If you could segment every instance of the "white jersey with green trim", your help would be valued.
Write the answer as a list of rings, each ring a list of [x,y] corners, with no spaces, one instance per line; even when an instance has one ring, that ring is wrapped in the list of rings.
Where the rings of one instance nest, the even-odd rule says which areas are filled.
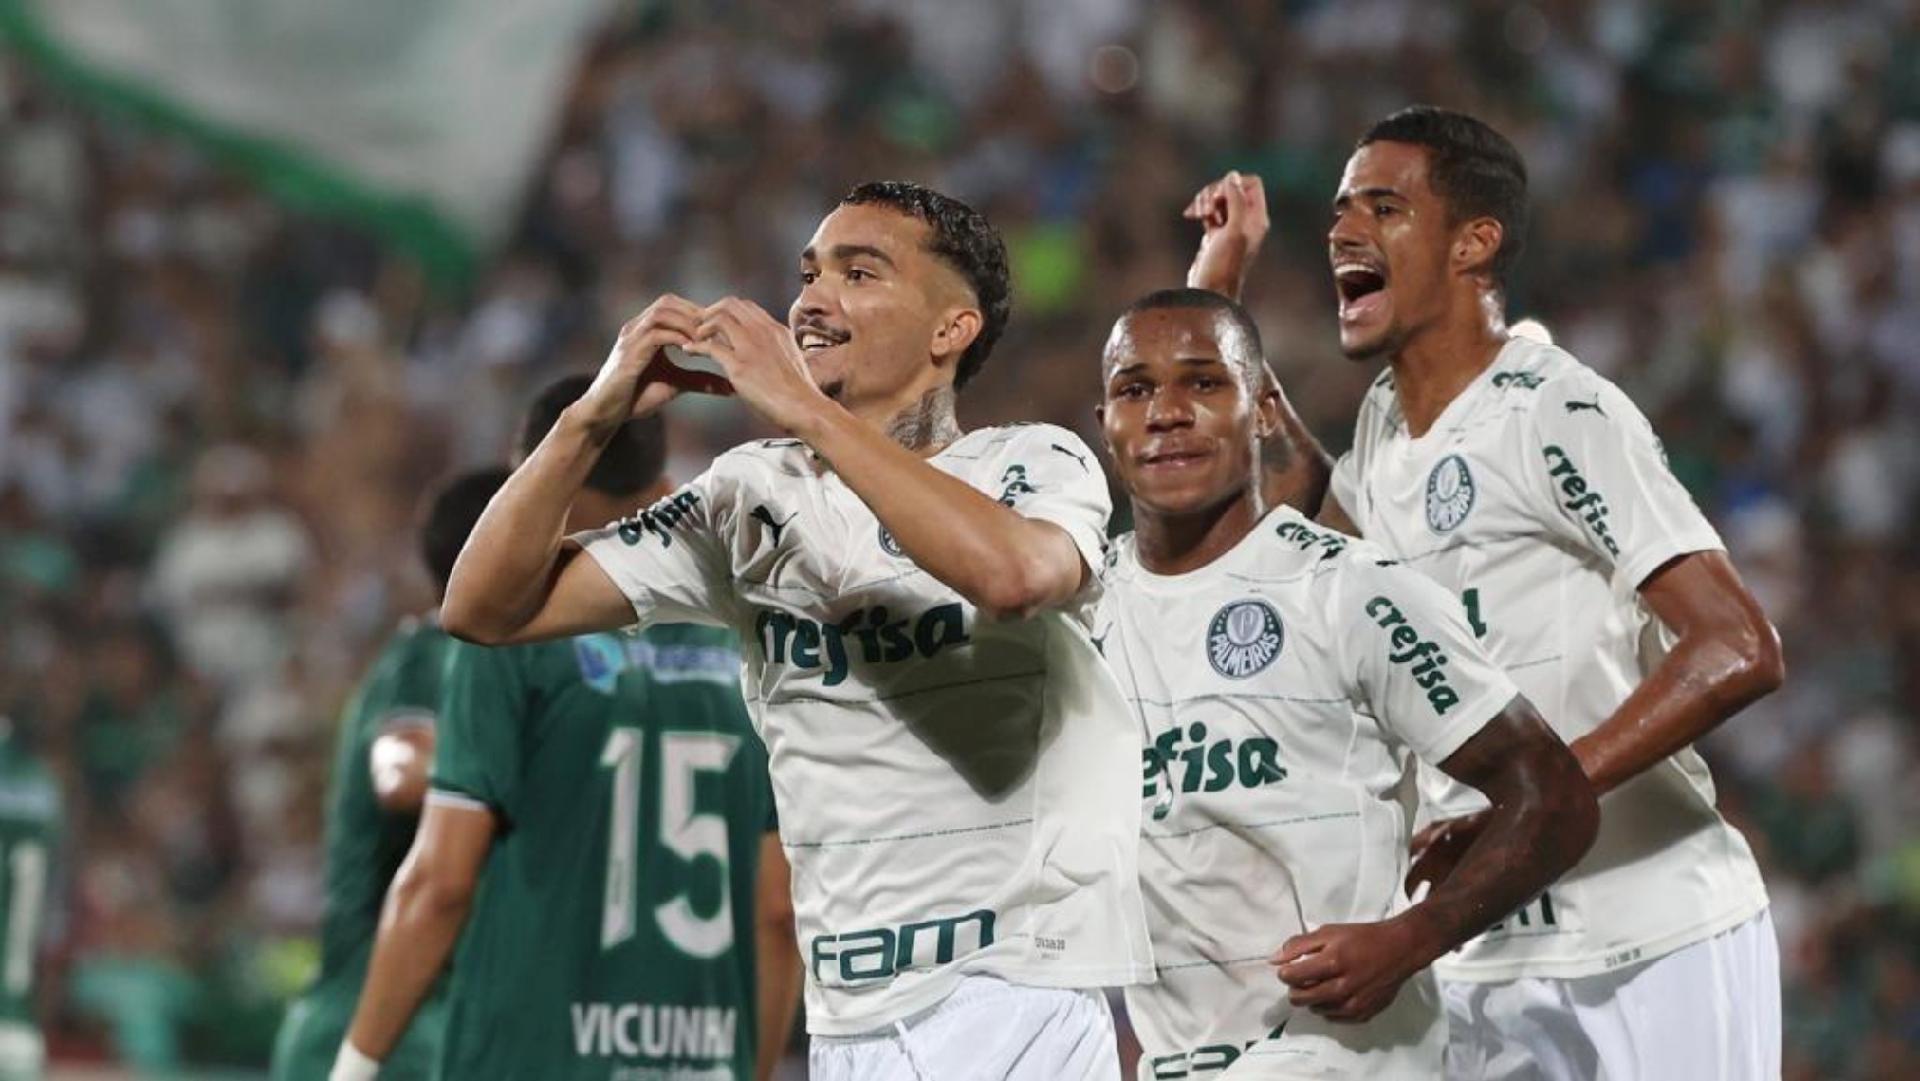
[[[1556,731],[1569,743],[1599,727],[1662,659],[1672,640],[1636,592],[1648,577],[1678,556],[1723,548],[1717,534],[1673,475],[1652,426],[1622,391],[1558,347],[1514,337],[1422,436],[1409,435],[1388,372],[1377,381],[1360,408],[1353,449],[1334,470],[1333,494],[1365,537],[1459,595],[1473,629]],[[1688,747],[1605,796],[1598,839],[1582,861],[1546,892],[1436,966],[1446,979],[1574,978],[1652,959],[1735,926],[1766,907],[1766,893],[1747,843],[1717,814],[1712,778],[1698,754]],[[1429,815],[1451,816],[1485,805],[1478,795],[1433,772],[1421,778]]]
[[[1327,923],[1372,922],[1402,911],[1415,792],[1414,761],[1443,762],[1512,700],[1518,692],[1475,642],[1453,596],[1368,545],[1315,525],[1288,507],[1273,510],[1236,547],[1205,567],[1177,576],[1158,576],[1142,567],[1131,535],[1116,543],[1095,635],[1137,709],[1142,726],[1142,875],[1159,981],[1127,990],[1128,1009],[1142,1042],[1141,1078],[1205,1076],[1234,1064],[1229,1076],[1429,1078],[1438,1076],[1445,1035],[1436,984],[1426,972],[1409,982],[1390,1009],[1363,1025],[1339,1024],[1293,1008],[1268,959],[1291,936]]]
[[[1024,620],[987,620],[952,589],[915,565],[846,483],[798,440],[769,440],[735,448],[682,490],[622,523],[576,538],[632,603],[639,622],[686,621],[732,626],[745,643],[742,691],[767,749],[783,844],[791,862],[797,929],[805,963],[809,1030],[822,1036],[867,1034],[938,1003],[968,974],[985,974],[1036,987],[1120,986],[1152,976],[1136,864],[1139,806],[1131,781],[1139,743],[1124,700],[1089,637],[1098,578],[1071,605]],[[931,458],[931,464],[1024,515],[1062,527],[1092,569],[1102,566],[1110,496],[1098,463],[1078,436],[1051,425],[1018,425],[971,432]]]

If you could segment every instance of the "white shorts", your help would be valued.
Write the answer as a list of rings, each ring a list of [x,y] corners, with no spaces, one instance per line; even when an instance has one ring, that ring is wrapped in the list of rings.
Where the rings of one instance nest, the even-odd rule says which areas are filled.
[[[1447,1076],[1454,1081],[1777,1081],[1781,1075],[1781,1019],[1779,950],[1769,912],[1727,931],[1646,963],[1603,974],[1572,979],[1523,979],[1493,983],[1442,981],[1449,1022]]]
[[[815,1081],[1119,1081],[1119,1063],[1112,1018],[1103,995],[1097,991],[1025,987],[989,977],[969,977],[941,1003],[880,1032],[856,1037],[813,1036],[809,1044],[809,1079]]]

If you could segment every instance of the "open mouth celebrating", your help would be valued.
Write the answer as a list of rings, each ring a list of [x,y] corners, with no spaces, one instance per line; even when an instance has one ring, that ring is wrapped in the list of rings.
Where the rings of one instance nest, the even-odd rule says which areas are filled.
[[[1387,279],[1384,268],[1372,262],[1349,259],[1334,265],[1334,277],[1340,305],[1340,318],[1342,322],[1353,322],[1375,315],[1385,306]]]

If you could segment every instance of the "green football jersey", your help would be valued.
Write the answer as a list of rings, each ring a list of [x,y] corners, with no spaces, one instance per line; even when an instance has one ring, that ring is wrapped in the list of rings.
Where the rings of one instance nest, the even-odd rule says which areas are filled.
[[[341,716],[327,808],[325,891],[320,973],[308,993],[290,1009],[276,1043],[272,1074],[275,1081],[324,1081],[350,1022],[364,981],[387,888],[412,844],[418,817],[388,812],[377,803],[369,768],[371,746],[384,731],[414,725],[433,726],[440,695],[440,677],[449,636],[431,620],[408,619],[397,627]],[[426,1078],[434,1061],[443,1006],[436,998],[424,1005],[399,1046],[388,1057],[382,1078]]]
[[[523,1081],[743,1081],[751,1075],[755,1045],[754,890],[759,846],[773,816],[764,749],[750,725],[738,688],[739,657],[733,637],[710,628],[660,625],[642,635],[604,634],[496,650],[454,642],[447,661],[431,801],[485,807],[498,816],[498,830],[455,961],[441,1077]]]
[[[0,936],[0,1081],[23,1081],[40,1076],[44,1058],[44,1045],[34,1016],[33,997],[39,937],[47,904],[48,873],[61,817],[60,792],[50,773],[10,735],[0,738],[0,915],[5,916]]]

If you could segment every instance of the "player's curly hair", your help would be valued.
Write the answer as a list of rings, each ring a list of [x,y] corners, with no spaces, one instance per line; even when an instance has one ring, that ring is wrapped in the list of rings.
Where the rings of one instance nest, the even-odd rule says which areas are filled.
[[[1414,105],[1398,111],[1374,124],[1360,139],[1356,148],[1382,141],[1419,145],[1429,151],[1429,183],[1447,205],[1454,222],[1481,217],[1493,217],[1502,227],[1502,241],[1490,268],[1494,281],[1504,289],[1509,272],[1524,250],[1528,211],[1528,180],[1525,164],[1515,146],[1492,127],[1467,114],[1430,105]]]
[[[1007,253],[1001,237],[984,216],[960,200],[915,183],[889,180],[859,184],[840,201],[843,206],[884,206],[919,219],[930,227],[929,251],[964,276],[977,298],[982,314],[982,327],[955,367],[955,388],[964,387],[982,366],[1006,327],[1011,311],[1011,295]]]

